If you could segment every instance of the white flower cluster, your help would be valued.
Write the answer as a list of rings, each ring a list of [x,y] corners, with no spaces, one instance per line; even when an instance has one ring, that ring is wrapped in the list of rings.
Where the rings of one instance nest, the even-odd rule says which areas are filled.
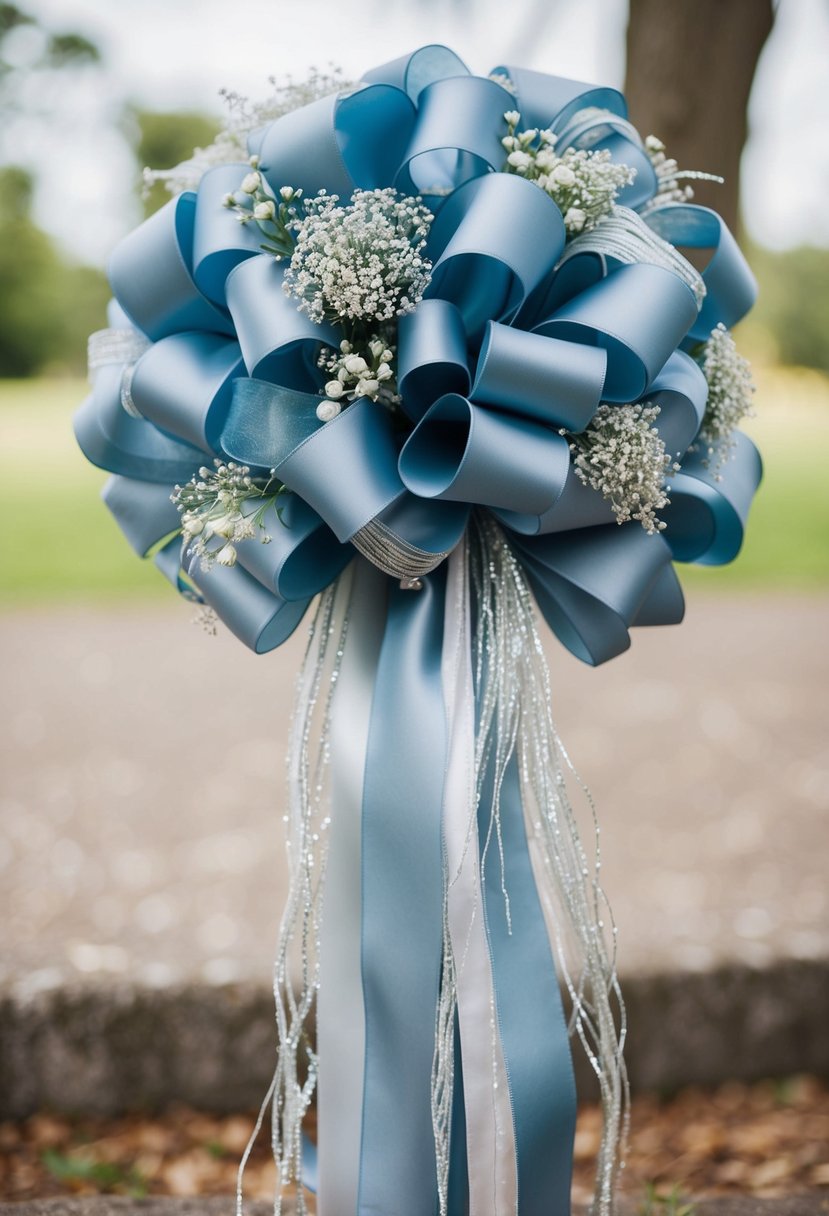
[[[282,488],[272,477],[265,483],[251,477],[249,467],[216,459],[214,470],[203,466],[185,486],[176,485],[171,499],[181,513],[182,535],[191,542],[188,553],[199,557],[202,571],[208,572],[214,564],[231,567],[237,559],[236,545],[257,535],[262,543],[269,543],[271,538],[265,530],[263,517],[268,507],[274,504]],[[242,511],[243,504],[252,499],[262,499],[261,505],[256,512],[246,515]]]
[[[633,181],[636,172],[628,166],[613,163],[608,150],[588,150],[568,148],[560,155],[555,152],[556,136],[550,129],[539,130],[534,128],[519,132],[520,112],[514,110],[504,113],[509,132],[501,141],[507,153],[505,172],[521,175],[537,184],[551,196],[561,211],[568,237],[591,230],[605,215],[609,214],[620,189]]]
[[[716,455],[716,468],[720,469],[727,460],[734,445],[733,433],[743,419],[754,415],[752,396],[755,390],[749,362],[740,355],[729,331],[721,322],[712,332],[703,348],[701,365],[708,384],[708,394],[704,416],[697,443],[707,449],[708,462]]]
[[[145,193],[157,182],[163,182],[169,193],[175,196],[185,190],[195,190],[206,170],[219,165],[247,160],[247,137],[253,130],[325,96],[352,89],[353,85],[344,80],[340,68],[334,68],[329,72],[321,72],[314,68],[306,80],[296,82],[290,76],[281,81],[274,77],[268,78],[272,93],[262,101],[253,103],[238,93],[223,89],[219,92],[228,108],[228,117],[222,129],[208,147],[195,149],[191,157],[170,169],[144,169],[143,174]]]
[[[619,524],[637,520],[648,534],[663,530],[667,525],[656,516],[670,501],[665,491],[665,480],[681,467],[672,461],[658,432],[653,425],[660,412],[659,407],[637,403],[622,405],[601,404],[589,426],[583,433],[569,436],[575,473],[583,483],[598,491],[610,502]]]
[[[707,180],[722,184],[724,179],[720,176],[694,170],[680,170],[676,160],[667,156],[665,144],[657,137],[651,134],[645,138],[645,148],[655,172],[657,180],[657,195],[642,209],[643,213],[670,203],[682,203],[691,200],[694,196],[693,188],[686,183],[690,180]]]
[[[418,198],[404,197],[392,189],[356,190],[348,206],[339,206],[337,196],[323,192],[305,202],[305,215],[296,225],[295,247],[284,283],[285,292],[298,300],[300,309],[317,322],[327,320],[344,325],[347,331],[368,322],[372,327],[414,310],[429,281],[431,264],[422,254],[433,216]]]
[[[278,260],[290,255],[295,247],[291,231],[298,223],[296,205],[302,194],[302,190],[286,186],[280,188],[278,200],[270,191],[260,170],[260,159],[256,154],[249,158],[250,170],[243,179],[237,192],[225,194],[222,204],[234,213],[238,221],[243,224],[254,222],[267,240],[260,247]]]
[[[390,406],[400,404],[392,364],[394,357],[394,349],[386,346],[385,341],[374,335],[365,347],[365,356],[356,351],[352,343],[344,339],[340,344],[339,353],[331,354],[326,350],[320,355],[319,365],[331,378],[325,384],[326,398],[317,409],[317,415],[321,421],[329,421],[340,413],[343,403],[366,397]]]

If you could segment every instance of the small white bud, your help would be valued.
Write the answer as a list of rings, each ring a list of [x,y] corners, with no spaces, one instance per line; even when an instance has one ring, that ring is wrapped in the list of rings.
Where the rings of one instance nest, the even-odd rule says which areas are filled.
[[[337,379],[332,379],[325,384],[325,391],[328,397],[335,399],[340,398],[344,392],[344,385]]]
[[[320,402],[316,409],[316,416],[321,422],[326,423],[332,420],[341,413],[342,407],[337,401],[327,399]]]
[[[227,542],[218,553],[215,560],[220,566],[231,567],[235,565],[237,560],[237,550],[233,544]]]
[[[383,381],[391,378],[392,374],[391,368],[389,367],[387,363],[382,363],[375,374],[378,381]]]
[[[344,361],[344,366],[348,373],[352,375],[358,375],[366,370],[368,366],[364,358],[358,355],[348,355]]]
[[[282,186],[279,192],[282,199],[286,202],[292,201],[294,197],[298,195],[299,192],[295,192],[293,188],[289,186]]]
[[[513,127],[517,126],[520,120],[520,113],[516,110],[512,110],[504,113],[504,119],[508,125]]]
[[[384,349],[384,344],[376,338],[369,343],[369,348],[373,357],[375,360],[380,358]]]
[[[272,219],[275,214],[275,203],[271,200],[267,200],[256,204],[253,211],[254,218],[258,220],[265,220]]]
[[[552,171],[550,175],[552,181],[560,185],[568,187],[574,185],[576,180],[575,173],[567,165],[560,163]]]
[[[250,156],[249,161],[250,166],[255,170],[259,169],[260,163],[260,158],[258,154],[254,154]]]
[[[246,175],[242,182],[240,187],[241,191],[252,196],[259,189],[261,182],[261,178],[259,172],[253,172]]]
[[[566,227],[571,230],[576,232],[581,231],[586,220],[586,213],[580,208],[570,207],[564,217],[564,222]]]
[[[527,168],[531,162],[531,157],[527,152],[518,150],[510,153],[508,160],[508,164],[519,170]]]
[[[363,396],[373,397],[379,389],[379,380],[372,378],[366,378],[360,380],[356,386],[355,391],[356,396],[362,397]]]
[[[352,352],[352,347],[350,343],[346,340],[342,340],[340,344],[340,351],[344,354],[348,354]]]
[[[222,205],[227,208],[230,208],[234,206],[236,201],[233,193],[225,193],[222,198]]]
[[[182,530],[186,535],[191,537],[200,534],[204,528],[204,523],[198,516],[190,516],[183,519]]]

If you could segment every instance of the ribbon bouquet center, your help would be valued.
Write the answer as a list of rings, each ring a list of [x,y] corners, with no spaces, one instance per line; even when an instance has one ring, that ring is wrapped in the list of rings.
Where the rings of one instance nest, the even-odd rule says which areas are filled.
[[[179,591],[260,654],[281,645],[314,606],[290,742],[287,824],[290,882],[274,975],[277,1039],[274,1077],[266,1101],[278,1174],[275,1212],[293,1189],[300,1213],[312,1186],[321,1216],[565,1216],[569,1211],[576,1098],[569,1042],[577,1039],[595,1070],[605,1116],[593,1209],[611,1213],[627,1110],[623,1010],[615,966],[615,930],[567,788],[582,789],[555,727],[537,614],[574,655],[594,666],[626,650],[631,627],[679,623],[684,604],[673,562],[724,563],[736,557],[762,465],[754,445],[736,426],[750,409],[751,377],[729,331],[754,302],[755,283],[728,229],[714,211],[692,204],[688,178],[655,137],[640,138],[619,92],[507,65],[478,77],[449,49],[430,45],[346,84],[317,79],[268,113],[253,112],[179,169],[176,195],[114,250],[109,327],[90,338],[91,394],[76,415],[76,437],[89,460],[112,473],[102,496],[135,551],[151,558]],[[312,1100],[319,1110],[316,1147],[302,1133]],[[680,250],[708,251],[700,272]]]

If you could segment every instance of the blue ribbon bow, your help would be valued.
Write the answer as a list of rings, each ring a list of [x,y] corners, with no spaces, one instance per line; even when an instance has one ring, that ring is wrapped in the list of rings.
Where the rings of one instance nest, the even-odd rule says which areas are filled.
[[[220,201],[248,171],[244,164],[216,167],[122,241],[111,259],[110,278],[121,316],[153,342],[132,370],[131,395],[138,417],[121,408],[121,367],[102,367],[76,419],[77,440],[91,462],[113,473],[103,497],[138,554],[149,555],[184,595],[204,599],[248,646],[261,653],[280,645],[299,624],[313,596],[338,576],[373,528],[432,569],[455,546],[475,508],[495,513],[526,574],[544,620],[569,650],[589,664],[603,663],[629,647],[631,626],[678,623],[684,604],[672,560],[719,564],[736,556],[762,468],[754,444],[740,435],[732,458],[715,478],[694,447],[705,407],[706,379],[687,353],[720,321],[730,326],[752,306],[754,281],[730,233],[714,211],[682,204],[647,210],[646,223],[671,243],[712,249],[701,310],[687,284],[662,266],[618,265],[582,254],[559,266],[566,239],[562,217],[552,198],[530,181],[502,172],[503,112],[518,108],[527,126],[552,127],[563,146],[603,148],[637,171],[619,201],[637,210],[656,194],[656,178],[620,93],[513,67],[495,69],[495,79],[476,78],[447,47],[425,47],[367,74],[348,95],[323,98],[256,131],[249,142],[270,185],[348,196],[357,188],[391,187],[422,195],[435,214],[427,249],[433,269],[424,300],[399,324],[398,385],[411,430],[403,443],[388,413],[364,397],[326,425],[318,421],[320,346],[338,347],[340,333],[301,314],[282,290],[283,267],[261,252],[255,230],[237,223]],[[635,521],[618,527],[606,500],[575,477],[565,431],[586,429],[601,402],[659,404],[658,429],[682,471],[675,476],[663,533],[648,536]],[[287,489],[270,545],[241,544],[237,565],[203,574],[178,538],[169,492],[214,455],[275,472]],[[537,1100],[530,1075],[515,1095],[520,1149]],[[374,1179],[366,1185],[379,1211],[394,1211],[399,1195]],[[549,1210],[533,1193],[538,1158],[529,1154],[524,1212]],[[504,943],[495,981],[506,994],[511,963]],[[432,1211],[431,1192],[406,1212]],[[376,1124],[366,1132],[383,1139],[386,1129]],[[565,1185],[555,1211],[566,1211]],[[496,81],[508,76],[514,94]]]

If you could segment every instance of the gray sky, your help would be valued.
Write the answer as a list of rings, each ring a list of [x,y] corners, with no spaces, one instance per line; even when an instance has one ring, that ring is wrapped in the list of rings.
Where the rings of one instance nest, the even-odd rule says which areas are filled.
[[[429,41],[451,45],[477,73],[508,61],[579,79],[622,85],[626,0],[511,0],[472,0],[452,6],[437,0],[393,4],[392,0],[158,0],[26,0],[24,5],[52,28],[83,31],[100,45],[105,59],[103,70],[85,72],[61,97],[21,96],[21,107],[58,106],[47,138],[41,122],[18,122],[0,144],[3,159],[39,164],[41,181],[36,218],[80,258],[101,263],[116,240],[139,219],[131,193],[135,169],[126,144],[112,124],[123,102],[131,98],[150,108],[222,109],[217,94],[222,85],[253,97],[267,93],[267,76],[289,74],[300,79],[311,65],[341,64],[347,77]],[[829,100],[822,84],[829,47],[829,8],[823,0],[781,0],[775,29],[761,61],[750,108],[751,135],[744,162],[744,214],[752,237],[776,248],[807,242],[829,245],[829,213],[825,201],[829,184]],[[535,14],[552,8],[555,12],[539,39]],[[25,58],[25,33],[16,51]]]

